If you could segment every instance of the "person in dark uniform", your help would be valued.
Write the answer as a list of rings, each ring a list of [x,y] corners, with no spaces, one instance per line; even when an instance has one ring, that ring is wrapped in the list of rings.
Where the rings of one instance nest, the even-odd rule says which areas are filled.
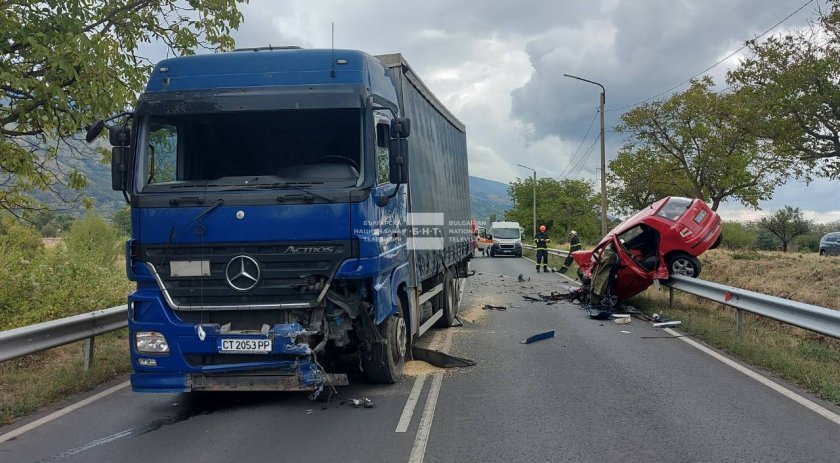
[[[559,271],[562,273],[565,273],[573,262],[573,259],[570,253],[580,250],[581,248],[580,240],[575,230],[571,230],[569,233],[570,237],[570,246],[569,255],[568,255]]]
[[[539,228],[539,232],[535,236],[534,241],[537,249],[536,252],[536,269],[539,274],[541,262],[543,267],[543,272],[548,272],[547,261],[548,260],[547,245],[551,241],[549,237],[546,233],[546,226],[542,224]]]

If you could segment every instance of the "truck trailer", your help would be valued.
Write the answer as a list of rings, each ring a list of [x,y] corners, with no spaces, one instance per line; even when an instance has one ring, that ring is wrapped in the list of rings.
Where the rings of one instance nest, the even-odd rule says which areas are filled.
[[[131,236],[126,245],[127,272],[137,289],[127,298],[133,391],[147,392],[222,390],[321,390],[324,386],[347,384],[347,375],[325,370],[343,355],[357,355],[367,381],[396,383],[415,340],[432,326],[452,326],[458,307],[458,279],[465,278],[472,253],[465,127],[428,89],[400,54],[377,56],[353,50],[307,50],[291,47],[247,50],[166,59],[157,64],[133,111],[94,123],[88,130],[89,142],[107,125],[112,149],[112,184],[131,205]]]

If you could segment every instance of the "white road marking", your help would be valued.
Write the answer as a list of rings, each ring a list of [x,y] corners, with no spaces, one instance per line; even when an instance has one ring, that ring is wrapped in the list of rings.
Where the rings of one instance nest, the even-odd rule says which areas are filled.
[[[418,428],[409,459],[409,463],[422,463],[425,457],[425,453],[437,403],[443,378],[443,372],[436,372],[434,374],[422,416]],[[440,350],[446,354],[450,350],[452,343],[452,329],[446,329],[441,345]],[[459,294],[459,302],[458,307],[460,308],[467,282],[465,278],[461,283]],[[439,337],[434,341],[440,341]]]
[[[421,392],[427,376],[424,374],[417,377],[403,410],[398,423],[394,432],[403,433],[407,431]]]
[[[804,397],[761,375],[691,339],[667,327],[664,331],[676,337],[678,337],[683,341],[709,355],[740,372],[803,406],[808,409],[822,416],[840,426],[840,416]]]
[[[443,377],[442,373],[439,372],[434,374],[428,397],[413,446],[410,454],[409,463],[421,463],[423,462],[436,406]]]
[[[7,433],[0,435],[0,443],[13,439],[31,430],[41,426],[69,413],[120,390],[128,386],[130,382],[126,381],[94,395],[88,398],[66,407],[53,413]]]

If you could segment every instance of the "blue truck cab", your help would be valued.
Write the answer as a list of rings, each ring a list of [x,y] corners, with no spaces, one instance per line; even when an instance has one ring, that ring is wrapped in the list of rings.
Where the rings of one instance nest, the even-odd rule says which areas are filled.
[[[112,149],[112,183],[130,202],[132,228],[127,247],[127,273],[137,286],[129,298],[129,329],[133,391],[150,392],[209,390],[320,390],[327,384],[346,385],[347,377],[324,368],[341,355],[357,355],[365,376],[371,382],[396,383],[414,340],[433,325],[451,326],[458,307],[458,279],[466,277],[471,248],[465,127],[439,102],[399,54],[374,57],[358,50],[248,49],[249,50],[168,59],[157,64],[132,113],[121,115],[108,131]],[[88,133],[91,140],[105,125],[99,120]]]

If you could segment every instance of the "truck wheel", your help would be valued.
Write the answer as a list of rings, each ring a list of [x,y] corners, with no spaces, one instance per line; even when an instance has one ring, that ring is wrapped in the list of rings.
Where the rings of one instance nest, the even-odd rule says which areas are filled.
[[[362,362],[366,379],[370,382],[384,384],[394,384],[401,378],[405,360],[408,342],[408,331],[403,314],[402,299],[397,299],[398,312],[390,316],[377,327],[383,340],[372,345],[369,353],[361,352]]]
[[[458,302],[459,297],[457,281],[450,272],[446,272],[444,279],[443,300],[442,309],[443,315],[435,324],[436,327],[451,327],[455,322],[455,318],[457,314]]]
[[[685,253],[678,252],[667,255],[666,260],[669,273],[688,276],[694,278],[699,276],[701,269],[701,265],[698,259]]]

